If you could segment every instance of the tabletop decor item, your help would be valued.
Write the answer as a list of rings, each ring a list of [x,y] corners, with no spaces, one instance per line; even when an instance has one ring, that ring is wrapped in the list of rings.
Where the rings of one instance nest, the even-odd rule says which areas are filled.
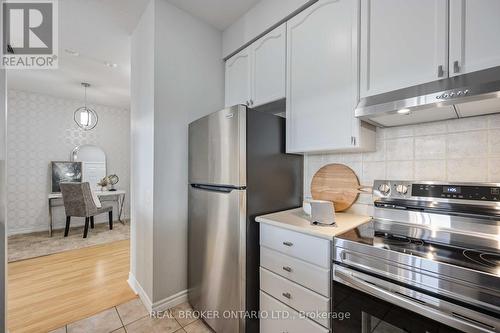
[[[107,176],[108,181],[108,185],[110,185],[109,191],[116,191],[115,187],[113,186],[115,185],[119,182],[119,178],[116,174],[112,174],[112,175]]]
[[[51,164],[51,171],[52,179],[51,190],[54,194],[60,192],[60,188],[59,184],[62,182],[82,182],[82,163],[80,162],[56,161],[52,161]]]
[[[109,175],[101,179],[97,185],[100,186],[101,186],[101,191],[105,191],[106,189],[110,191],[116,191],[115,187],[113,186],[116,185],[119,181],[119,177],[115,174],[111,174],[113,175]]]
[[[96,184],[101,187],[101,191],[105,191],[106,189],[109,184],[108,177],[106,177],[108,176],[104,177]]]

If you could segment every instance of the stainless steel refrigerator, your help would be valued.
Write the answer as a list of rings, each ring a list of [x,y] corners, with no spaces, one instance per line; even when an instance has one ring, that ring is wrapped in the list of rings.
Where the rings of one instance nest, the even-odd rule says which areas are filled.
[[[271,114],[255,111],[242,106],[235,106],[204,117],[189,125],[189,213],[188,236],[188,284],[189,300],[194,309],[202,312],[205,322],[218,333],[259,332],[259,319],[250,315],[259,308],[259,227],[254,218],[259,215],[301,206],[303,193],[303,156],[285,154],[285,119]],[[248,317],[237,315],[238,311],[247,311]]]

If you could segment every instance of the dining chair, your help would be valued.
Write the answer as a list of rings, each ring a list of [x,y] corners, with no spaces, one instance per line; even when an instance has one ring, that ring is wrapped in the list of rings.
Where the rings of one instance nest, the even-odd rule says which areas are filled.
[[[61,182],[60,185],[66,216],[66,223],[64,237],[68,236],[70,227],[71,217],[85,217],[85,224],[83,238],[87,238],[89,226],[94,229],[94,216],[108,212],[109,218],[109,229],[113,230],[113,206],[108,206],[98,207],[94,201],[89,182],[77,183],[65,183]]]

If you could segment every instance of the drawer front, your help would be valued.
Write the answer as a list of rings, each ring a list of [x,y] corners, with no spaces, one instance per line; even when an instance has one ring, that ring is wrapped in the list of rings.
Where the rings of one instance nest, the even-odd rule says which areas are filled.
[[[317,292],[326,297],[331,297],[330,291],[331,283],[330,269],[326,269],[283,254],[265,247],[260,247],[260,262],[261,266],[279,275]]]
[[[329,270],[331,262],[331,242],[328,240],[315,237],[296,232],[262,223],[260,225],[260,244],[288,255],[325,268]]]
[[[260,293],[260,309],[262,314],[268,314],[269,318],[260,318],[260,333],[279,333],[283,332],[294,333],[327,333],[331,331],[306,318],[299,318],[299,314],[294,310],[287,306],[262,291]],[[279,316],[278,318],[274,317],[272,319],[270,315]]]
[[[287,305],[300,312],[313,313],[317,313],[312,319],[318,323],[326,327],[330,328],[330,320],[323,317],[330,312],[330,298],[325,297],[303,287],[271,272],[263,268],[260,268],[260,284],[261,290],[267,293]]]

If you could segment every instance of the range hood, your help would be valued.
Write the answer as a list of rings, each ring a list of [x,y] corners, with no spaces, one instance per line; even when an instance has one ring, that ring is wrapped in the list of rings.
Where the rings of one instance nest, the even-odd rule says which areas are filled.
[[[500,66],[449,78],[368,97],[361,99],[355,111],[356,116],[362,120],[380,127],[387,127],[466,117],[495,113],[500,113]]]

